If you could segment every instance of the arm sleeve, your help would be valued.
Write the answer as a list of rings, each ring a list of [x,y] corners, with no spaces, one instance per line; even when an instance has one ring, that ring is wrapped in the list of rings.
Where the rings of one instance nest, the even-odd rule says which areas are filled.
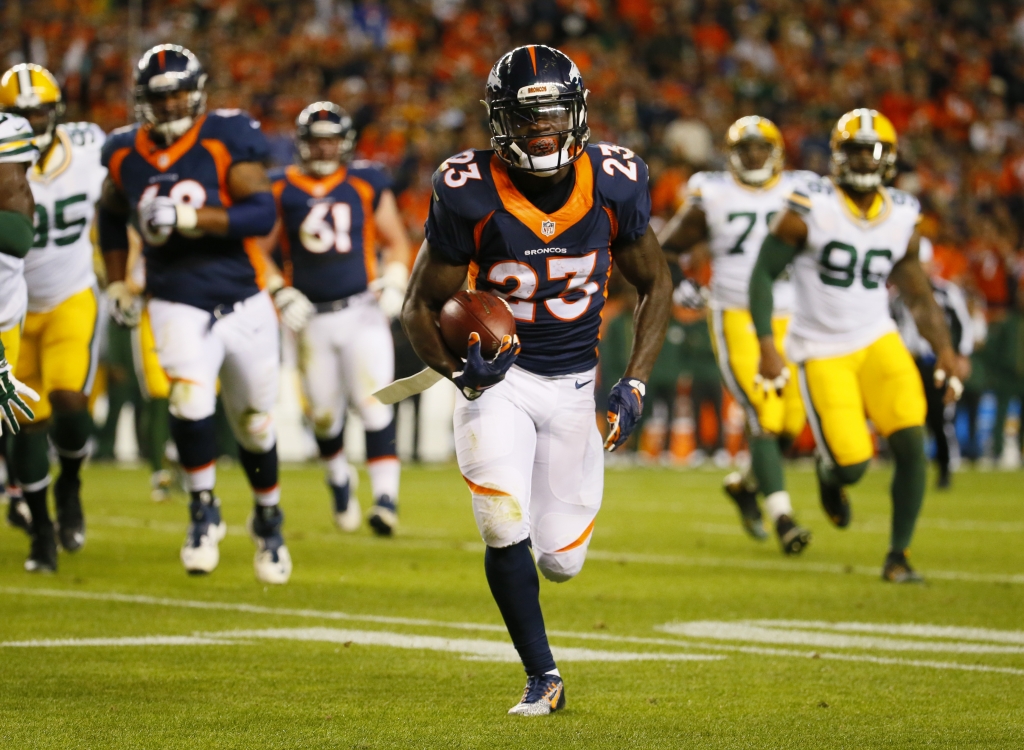
[[[773,289],[773,282],[793,260],[797,253],[797,249],[772,234],[768,234],[762,245],[750,279],[749,288],[750,310],[758,337],[772,335]]]
[[[442,184],[443,180],[439,171],[434,177],[434,190],[429,213],[425,226],[425,238],[439,255],[453,265],[468,265],[474,256],[476,248],[471,224],[457,212],[454,206],[449,205],[451,197]]]
[[[34,229],[32,223],[23,214],[12,211],[0,210],[0,253],[23,259],[31,247],[34,239]]]

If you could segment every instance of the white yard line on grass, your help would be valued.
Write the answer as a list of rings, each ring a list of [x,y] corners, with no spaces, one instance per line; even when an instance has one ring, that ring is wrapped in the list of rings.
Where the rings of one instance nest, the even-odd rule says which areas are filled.
[[[848,565],[789,560],[765,560],[734,558],[692,557],[686,556],[607,551],[590,547],[587,559],[607,562],[754,570],[774,570],[801,573],[880,576],[880,567]],[[923,574],[929,579],[967,582],[1024,585],[1024,574],[977,573],[964,571],[948,571],[923,569]],[[158,532],[184,533],[186,525],[167,522],[150,522],[130,517],[90,517],[90,526],[111,526],[147,529]],[[467,552],[484,552],[485,546],[479,542],[446,541],[438,539],[410,539],[399,536],[390,543],[406,549],[451,549]],[[370,537],[353,536],[346,540],[346,544],[376,545],[380,541]],[[228,526],[229,535],[248,536],[248,532],[241,526]],[[306,538],[336,538],[337,534],[319,534],[307,531]]]
[[[111,647],[134,646],[184,646],[207,645],[234,645],[238,641],[204,636],[143,636],[139,637],[103,638],[53,639],[38,639],[0,642],[0,647],[7,648],[42,648],[75,647]]]
[[[9,587],[0,587],[0,594],[52,597],[193,609],[225,611],[313,619],[341,620],[504,633],[504,626],[480,623],[441,621],[426,619],[354,614],[337,611],[270,607],[240,603],[203,601],[123,594],[112,592],[89,592]],[[652,646],[669,646],[682,649],[696,649],[773,657],[821,659],[911,667],[998,673],[1024,676],[1024,669],[990,665],[916,660],[868,655],[799,650],[750,645],[732,645],[679,638],[654,638],[556,630],[550,630],[550,637]],[[943,630],[944,626],[882,625],[876,627],[929,629],[918,634],[906,631],[907,635],[923,635],[931,629]],[[648,659],[675,658],[671,655],[651,653],[642,655]],[[853,625],[869,628],[877,626],[870,623],[837,623],[837,627]],[[791,621],[757,621],[762,624],[771,623],[783,628]],[[228,634],[220,633],[201,636],[211,638],[225,638]],[[432,636],[405,636],[401,634],[388,634],[401,637],[428,638]],[[998,634],[1013,634],[1019,631],[992,631]],[[566,652],[566,648],[553,646],[557,653]],[[601,652],[615,655],[630,652]],[[606,660],[615,660],[627,658],[615,656]],[[324,630],[323,629],[293,629],[303,631]],[[233,631],[237,635],[252,631]],[[439,639],[443,641],[454,641],[460,639]],[[976,635],[978,629],[968,629]],[[586,653],[590,649],[578,649]]]

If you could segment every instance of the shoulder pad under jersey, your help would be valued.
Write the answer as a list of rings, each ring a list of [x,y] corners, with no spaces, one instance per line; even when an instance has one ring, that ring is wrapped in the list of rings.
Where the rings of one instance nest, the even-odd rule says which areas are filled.
[[[218,109],[207,114],[198,138],[218,140],[224,144],[232,158],[232,162],[266,162],[270,157],[269,145],[258,121],[242,110],[234,109]]]

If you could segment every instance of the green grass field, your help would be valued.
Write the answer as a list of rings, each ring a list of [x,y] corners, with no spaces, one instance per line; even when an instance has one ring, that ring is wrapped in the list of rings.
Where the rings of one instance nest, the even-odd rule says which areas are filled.
[[[888,539],[888,468],[875,468],[853,492],[854,524],[842,533],[830,527],[819,508],[810,471],[789,472],[798,517],[816,533],[813,544],[801,559],[783,559],[773,541],[759,544],[743,536],[732,508],[720,493],[720,473],[647,469],[611,470],[587,566],[575,581],[541,586],[546,620],[566,684],[568,710],[541,720],[505,716],[525,682],[483,578],[482,554],[465,487],[455,466],[407,469],[403,475],[403,527],[393,540],[334,532],[319,469],[307,467],[283,470],[286,535],[296,567],[290,584],[275,589],[256,584],[252,571],[253,548],[242,527],[250,505],[240,469],[221,470],[219,491],[230,528],[216,573],[206,578],[188,578],[177,560],[186,520],[184,497],[160,506],[149,502],[147,473],[94,466],[84,473],[89,544],[77,556],[62,555],[57,576],[32,577],[21,571],[28,540],[13,529],[0,529],[0,748],[808,748],[1024,748],[1024,474],[966,473],[944,494],[929,491],[912,556],[929,585],[897,588],[878,579]]]

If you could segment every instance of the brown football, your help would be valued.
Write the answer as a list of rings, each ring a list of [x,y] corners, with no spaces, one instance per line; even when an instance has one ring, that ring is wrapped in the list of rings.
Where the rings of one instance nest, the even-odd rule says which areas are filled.
[[[440,331],[446,344],[452,352],[460,357],[466,358],[469,334],[477,331],[481,340],[481,355],[486,359],[493,358],[499,348],[503,336],[516,334],[515,320],[508,304],[500,298],[488,292],[468,290],[463,290],[452,296],[444,305],[440,314]]]

